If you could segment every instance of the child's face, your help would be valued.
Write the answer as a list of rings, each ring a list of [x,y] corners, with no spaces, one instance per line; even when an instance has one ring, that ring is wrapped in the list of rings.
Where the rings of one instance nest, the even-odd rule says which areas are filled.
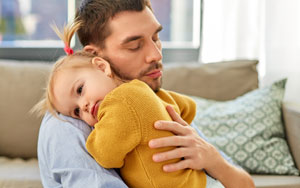
[[[64,70],[58,72],[54,79],[53,89],[54,99],[53,103],[56,109],[62,114],[76,118],[81,119],[91,126],[98,122],[97,117],[98,108],[101,102],[108,93],[114,89],[116,85],[112,78],[108,76],[104,71],[98,68],[94,67],[87,67],[85,68],[78,68],[76,69],[72,68]]]

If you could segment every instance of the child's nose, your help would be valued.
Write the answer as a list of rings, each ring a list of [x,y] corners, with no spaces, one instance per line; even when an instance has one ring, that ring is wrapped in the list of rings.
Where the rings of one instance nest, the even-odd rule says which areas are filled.
[[[89,106],[88,102],[85,106],[85,111],[88,112],[89,112]]]
[[[81,111],[82,110],[84,112],[89,112],[89,103],[87,102],[83,102],[82,107]]]

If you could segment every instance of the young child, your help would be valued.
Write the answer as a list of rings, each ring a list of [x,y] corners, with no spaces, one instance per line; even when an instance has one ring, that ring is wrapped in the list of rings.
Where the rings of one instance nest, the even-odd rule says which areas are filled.
[[[186,122],[190,124],[195,116],[196,106],[192,99],[186,96],[173,92],[162,89],[155,93],[146,83],[138,80],[127,81],[117,78],[111,68],[109,63],[100,57],[83,51],[74,52],[69,46],[71,38],[80,25],[79,23],[72,26],[65,26],[64,33],[59,35],[66,44],[65,50],[68,55],[60,59],[56,62],[50,75],[44,99],[35,107],[41,111],[49,110],[55,117],[57,112],[75,118],[81,119],[94,128],[87,140],[86,145],[88,151],[100,165],[106,168],[120,168],[120,172],[123,179],[129,187],[193,187],[202,188],[206,187],[207,176],[204,171],[188,169],[167,173],[163,171],[162,166],[169,163],[174,163],[180,161],[179,159],[158,163],[153,162],[152,155],[156,153],[170,150],[171,148],[150,149],[148,145],[149,140],[160,137],[172,136],[171,132],[156,130],[153,126],[155,121],[160,120],[172,120],[166,110],[167,105],[172,106],[181,116]]]

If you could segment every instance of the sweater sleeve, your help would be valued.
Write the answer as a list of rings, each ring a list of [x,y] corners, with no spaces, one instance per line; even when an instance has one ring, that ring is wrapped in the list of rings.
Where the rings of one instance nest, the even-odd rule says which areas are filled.
[[[172,97],[175,101],[177,105],[178,106],[180,111],[180,115],[184,121],[185,120],[189,125],[192,122],[195,116],[196,112],[196,104],[193,99],[185,95],[180,94],[172,91],[168,91],[168,92]]]
[[[128,101],[123,98],[123,100],[119,99],[107,99],[105,104],[101,105],[101,111],[98,116],[100,120],[96,125],[95,123],[95,128],[89,136],[87,140],[86,145],[88,151],[99,164],[105,168],[121,168],[124,164],[124,160],[126,155],[130,152],[140,143],[141,137],[141,133],[138,120],[136,113],[132,107],[128,103],[131,101]]]

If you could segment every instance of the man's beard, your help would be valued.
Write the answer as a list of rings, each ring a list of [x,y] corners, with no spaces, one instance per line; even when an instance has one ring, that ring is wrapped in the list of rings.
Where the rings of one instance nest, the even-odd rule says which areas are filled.
[[[134,79],[138,79],[145,82],[146,83],[155,91],[153,92],[157,92],[160,88],[162,84],[161,76],[160,78],[158,78],[152,80],[157,80],[157,82],[159,82],[158,86],[154,88],[145,81],[141,79],[146,75],[146,74],[155,69],[162,69],[163,66],[162,63],[158,62],[154,62],[150,64],[150,65],[146,70],[142,70],[138,75],[137,77],[133,77],[127,74],[122,72],[115,64],[114,62],[109,59],[111,58],[105,57],[102,58],[109,62],[112,72],[117,78],[122,80],[123,81],[130,81]],[[160,82],[159,80],[160,79]]]

